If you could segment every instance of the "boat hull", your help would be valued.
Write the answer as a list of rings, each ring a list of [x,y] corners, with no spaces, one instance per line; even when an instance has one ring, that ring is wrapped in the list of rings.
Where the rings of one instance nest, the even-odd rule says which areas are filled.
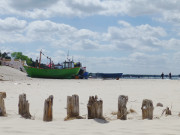
[[[71,68],[65,69],[45,69],[37,68],[26,66],[24,66],[25,69],[28,75],[28,76],[36,78],[49,78],[64,79],[69,79],[73,78],[73,76],[77,75],[80,69],[80,67]]]

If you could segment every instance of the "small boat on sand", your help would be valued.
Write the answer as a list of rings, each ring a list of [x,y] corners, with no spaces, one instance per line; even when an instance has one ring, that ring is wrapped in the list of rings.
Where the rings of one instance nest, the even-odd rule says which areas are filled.
[[[40,66],[41,58],[41,54],[43,54],[41,50],[40,54],[39,65],[39,67],[35,67],[25,66],[24,67],[28,75],[28,76],[38,78],[49,78],[66,79],[70,79],[72,78],[79,73],[80,67],[74,67],[74,62],[69,60],[64,62],[63,63],[61,67],[62,68],[56,68],[52,66],[53,64],[52,65],[51,60],[50,58],[46,57],[49,59],[50,59],[50,65],[47,69],[47,67],[45,68],[41,68]]]
[[[65,79],[70,79],[74,77],[76,75],[77,75],[80,69],[80,67],[69,68],[59,69],[47,69],[37,68],[26,66],[24,66],[25,69],[28,75],[28,76],[38,78],[50,78]]]

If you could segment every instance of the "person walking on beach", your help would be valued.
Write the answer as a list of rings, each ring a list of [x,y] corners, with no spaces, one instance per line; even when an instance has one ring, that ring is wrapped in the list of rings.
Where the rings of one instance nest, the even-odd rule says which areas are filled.
[[[164,73],[162,71],[161,78],[164,79]]]
[[[170,71],[169,75],[169,79],[172,79],[172,76]]]

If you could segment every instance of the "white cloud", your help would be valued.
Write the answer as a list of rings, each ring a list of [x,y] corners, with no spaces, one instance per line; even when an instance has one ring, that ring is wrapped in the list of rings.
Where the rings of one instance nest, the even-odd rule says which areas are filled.
[[[171,50],[179,50],[180,48],[180,40],[179,39],[171,38],[168,40],[163,40],[159,42],[159,46],[160,44],[164,49]]]
[[[58,0],[19,0],[13,1],[15,0],[9,0],[9,2],[10,6],[11,6],[18,10],[30,10],[40,8],[44,9],[42,8],[45,8],[52,6],[50,5],[56,4]]]
[[[80,39],[82,40],[78,41],[72,45],[72,49],[73,48],[76,50],[92,50],[93,48],[93,50],[101,48],[100,47],[100,46],[97,42],[87,39]]]
[[[12,32],[12,31],[16,32],[14,31],[19,31],[24,29],[26,27],[27,23],[25,20],[19,20],[13,17],[9,17],[7,18],[3,19],[5,20],[1,19],[0,20],[0,31]]]
[[[95,14],[101,11],[105,10],[105,9],[102,4],[102,2],[98,0],[89,0],[83,1],[85,0],[66,0],[65,2],[66,6],[72,8],[70,9],[74,11],[78,14],[83,16],[84,15],[90,15]]]
[[[82,56],[78,56],[83,63],[86,63],[87,69],[88,71],[93,72],[117,72],[129,73],[140,74],[159,74],[163,72],[167,73],[171,71],[170,68],[171,70],[172,62],[171,64],[172,58],[165,54],[163,55],[158,54],[158,55],[147,54],[140,52],[136,52],[134,53],[129,55],[125,57],[124,56],[120,57],[89,57],[83,58]]]
[[[31,40],[34,41],[38,40],[39,41],[44,41],[49,42],[52,46],[63,48],[63,47],[70,48],[72,47],[73,48],[76,50],[93,49],[97,49],[99,45],[98,41],[95,41],[101,37],[99,33],[94,32],[87,29],[78,29],[74,27],[64,24],[55,23],[51,21],[47,20],[44,21],[36,21],[29,23],[29,24],[26,29],[26,37]]]
[[[128,23],[124,21],[120,21],[119,23],[123,24],[124,27],[109,27],[108,29],[108,33],[105,34],[105,35],[107,39],[111,44],[116,46],[117,48],[131,51],[132,50],[151,51],[155,51],[161,46],[159,45],[160,39],[158,38],[164,37],[167,35],[166,31],[161,27],[153,27],[147,24],[143,25],[136,26],[134,27],[132,26]]]
[[[147,24],[143,25],[141,25],[133,27],[129,26],[128,28],[126,24],[126,27],[125,28],[111,27],[109,27],[108,32],[110,35],[112,39],[123,39],[136,38],[140,38],[157,37],[161,37],[166,36],[166,31],[161,27],[153,27]]]
[[[49,20],[39,21],[33,21],[28,23],[23,20],[19,20],[15,18],[6,18],[4,19],[0,19],[0,31],[1,35],[0,40],[1,43],[12,42],[18,42],[22,43],[29,42],[29,43],[34,41],[45,42],[55,47],[64,48],[72,48],[76,50],[116,50],[116,49],[128,51],[135,51],[133,50],[142,51],[157,51],[160,47],[167,48],[170,44],[174,44],[172,48],[175,48],[175,41],[171,40],[160,40],[160,38],[165,37],[167,34],[165,30],[161,27],[153,27],[147,24],[137,26],[133,26],[127,22],[123,21],[119,21],[120,24],[122,24],[122,27],[109,27],[107,33],[102,33],[96,32],[86,29],[78,29],[69,25],[64,24],[60,23],[56,23]],[[162,44],[167,43],[164,45]]]
[[[95,15],[113,16],[120,15],[136,16],[147,15],[155,15],[157,20],[165,22],[172,22],[176,24],[179,24],[180,20],[179,14],[180,10],[179,3],[180,5],[180,1],[176,0],[163,0],[159,1],[153,0],[102,0],[37,0],[15,0],[17,1],[11,0],[1,0],[0,3],[0,14],[3,15],[16,15],[25,17],[30,18],[50,18],[60,16],[66,16],[72,17],[76,16],[81,17]]]
[[[12,51],[16,48],[3,46],[1,44],[0,49],[0,51],[1,53],[6,52],[11,52],[9,53],[14,52]]]
[[[24,20],[19,20],[13,17],[7,17],[9,18],[1,19],[0,20],[0,35],[1,33],[0,39],[0,43],[17,42],[25,41],[26,40],[23,34],[27,25],[27,22]]]
[[[119,23],[119,24],[125,27],[130,27],[131,25],[131,24],[125,21],[121,20],[117,22]]]
[[[157,18],[155,19],[161,22],[168,22],[172,23],[176,25],[179,25],[180,21],[180,17],[179,14],[180,10],[175,10],[177,11],[166,11],[163,13],[163,17],[158,19]]]

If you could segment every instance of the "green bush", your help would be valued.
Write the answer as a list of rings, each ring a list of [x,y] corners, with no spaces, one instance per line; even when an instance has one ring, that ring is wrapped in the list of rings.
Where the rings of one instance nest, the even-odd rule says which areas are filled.
[[[22,52],[14,52],[10,54],[12,55],[11,56],[16,59],[18,59],[25,60],[28,66],[32,66],[33,60],[32,62],[32,58],[29,58],[29,57],[22,54]]]

